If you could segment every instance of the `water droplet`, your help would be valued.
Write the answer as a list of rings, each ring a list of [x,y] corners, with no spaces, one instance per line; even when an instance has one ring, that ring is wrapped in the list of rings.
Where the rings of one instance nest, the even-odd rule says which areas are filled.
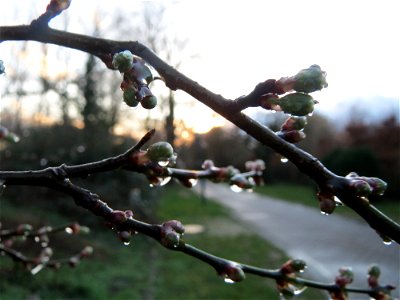
[[[0,181],[0,196],[1,196],[6,188],[6,185],[2,183],[4,183],[4,181]]]
[[[230,284],[234,284],[235,282],[231,279],[228,277],[224,277],[224,282]]]
[[[313,112],[312,112],[307,115],[310,117],[313,115]]]
[[[167,184],[169,181],[170,183],[171,177],[166,177],[164,178],[160,178],[159,186],[163,186]]]
[[[386,245],[391,245],[392,244],[392,240],[386,237],[384,238],[383,239],[383,243]]]
[[[198,179],[194,178],[190,178],[192,179],[189,179],[189,181],[192,186],[192,187],[196,186],[197,182],[198,184]]]
[[[338,197],[334,196],[334,201],[337,207],[338,206],[343,206],[344,205]]]
[[[321,211],[321,214],[324,215],[328,215],[330,214],[324,211]]]
[[[40,264],[36,266],[30,271],[32,275],[35,275],[43,269],[44,265],[45,264]]]
[[[34,241],[38,243],[39,241],[40,243],[40,237],[39,236],[35,236],[34,239]]]
[[[45,158],[41,158],[39,164],[40,162],[40,166],[42,166],[42,167],[47,165],[48,164],[48,160]]]
[[[287,163],[288,161],[289,160],[285,157],[283,157],[279,160],[283,163]]]
[[[72,228],[68,227],[66,227],[65,230],[66,233],[69,234],[73,234],[73,232]]]
[[[295,295],[299,295],[304,292],[307,288],[308,287],[305,287],[297,289],[292,293]]]
[[[126,246],[129,246],[130,245],[130,241],[126,241],[122,243]]]
[[[240,187],[234,184],[233,184],[229,186],[231,187],[230,188],[232,191],[237,193],[242,191],[243,189]]]
[[[79,153],[83,153],[86,149],[87,148],[83,145],[79,145],[76,149],[77,152]]]
[[[167,161],[158,161],[158,164],[162,167],[166,167],[169,163],[168,159]]]
[[[41,248],[42,247],[44,248],[48,246],[48,242],[42,242],[41,244]]]

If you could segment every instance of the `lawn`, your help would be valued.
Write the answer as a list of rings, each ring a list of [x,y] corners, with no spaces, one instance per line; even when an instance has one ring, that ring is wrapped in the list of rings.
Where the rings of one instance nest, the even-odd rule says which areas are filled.
[[[95,250],[93,257],[83,261],[73,269],[65,266],[58,270],[44,269],[33,277],[18,264],[14,264],[8,257],[0,256],[0,294],[2,300],[12,300],[33,298],[48,299],[279,299],[273,280],[249,275],[244,282],[233,284],[227,284],[218,276],[213,268],[193,258],[177,252],[167,250],[149,238],[137,235],[128,246],[123,245],[113,232],[100,225],[92,229],[92,234],[81,236],[68,236],[62,233],[56,240],[58,245],[54,245],[55,255],[65,256],[72,248],[78,251],[86,244],[92,245]],[[288,259],[282,252],[249,231],[246,227],[234,220],[224,208],[210,201],[204,202],[189,190],[172,185],[163,192],[157,206],[157,216],[160,220],[179,219],[190,228],[202,229],[199,233],[185,234],[185,241],[215,255],[261,267],[276,268]],[[1,199],[1,218],[5,223],[16,216],[19,221],[41,219],[46,216],[61,223],[69,221],[51,211],[41,212],[37,211],[32,216],[26,208],[22,214],[5,199]],[[322,299],[321,294],[317,290],[309,289],[298,299]]]
[[[287,184],[268,184],[256,188],[255,192],[272,197],[298,203],[319,209],[319,204],[316,195],[316,189],[310,186],[303,185]],[[393,199],[389,199],[381,198],[371,203],[374,205],[385,214],[397,222],[400,222],[400,202]],[[348,208],[343,206],[338,206],[334,213],[338,213],[344,216],[360,219],[360,218],[355,212]]]

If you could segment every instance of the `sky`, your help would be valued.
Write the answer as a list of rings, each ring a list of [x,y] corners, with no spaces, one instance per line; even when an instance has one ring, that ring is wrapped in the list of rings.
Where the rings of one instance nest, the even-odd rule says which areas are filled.
[[[183,0],[179,1],[150,1],[156,7],[162,4],[165,8],[164,23],[166,27],[167,36],[187,42],[185,48],[178,56],[181,71],[212,91],[230,99],[234,99],[251,91],[256,84],[267,79],[294,75],[300,70],[314,64],[320,65],[327,73],[328,88],[312,94],[320,103],[315,110],[340,121],[350,115],[356,117],[367,115],[375,118],[389,113],[400,114],[400,98],[399,79],[400,61],[399,18],[400,4],[399,0],[346,0],[326,1],[322,0],[240,1]],[[69,9],[50,23],[52,27],[62,29],[67,17],[71,31],[83,33],[89,29],[95,12],[101,11],[100,23],[105,25],[119,12],[132,17],[143,7],[144,1],[120,0],[99,0],[95,1],[73,0]],[[44,11],[48,1],[30,0],[2,1],[2,14],[0,23],[4,25],[28,24],[33,17]],[[187,108],[196,109],[196,114],[186,120],[194,129],[198,123],[198,132],[208,130],[210,126],[222,124],[221,120],[201,104],[182,105],[181,116],[188,115]],[[2,43],[0,47],[0,54],[6,63],[9,43]],[[181,92],[176,95],[182,102],[191,101],[190,97]],[[82,65],[78,54],[74,54],[78,66]],[[128,34],[126,40],[134,40],[137,38]],[[254,113],[255,109],[248,109],[248,113]],[[120,23],[122,31],[125,25]]]

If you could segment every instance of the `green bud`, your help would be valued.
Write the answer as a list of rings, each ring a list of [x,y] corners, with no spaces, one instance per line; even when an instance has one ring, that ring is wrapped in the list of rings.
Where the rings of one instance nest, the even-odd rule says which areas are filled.
[[[376,278],[380,276],[381,271],[379,266],[377,265],[371,265],[368,270],[368,275],[371,276],[376,277]]]
[[[379,178],[375,177],[361,177],[361,179],[366,181],[370,186],[372,189],[372,194],[377,195],[383,195],[387,188],[387,183]]]
[[[131,87],[127,89],[123,92],[123,99],[126,104],[131,107],[136,107],[139,103],[136,96],[136,92],[134,88]]]
[[[298,92],[309,93],[326,88],[328,85],[326,81],[326,72],[322,71],[318,65],[311,65],[308,69],[304,69],[297,73],[294,77],[295,81],[293,89]]]
[[[306,126],[307,122],[307,121],[306,117],[302,117],[292,116],[288,118],[281,127],[281,131],[302,130]]]
[[[295,272],[303,272],[306,267],[307,267],[306,262],[300,259],[293,259],[291,262],[291,266]]]
[[[114,55],[112,63],[114,67],[118,69],[121,73],[125,72],[129,70],[133,67],[133,55],[129,50],[125,50]]]
[[[152,96],[147,96],[144,98],[143,98],[141,102],[140,102],[143,108],[148,109],[153,109],[157,104],[157,98],[155,96],[151,95]]]
[[[167,142],[159,142],[152,144],[147,150],[147,155],[151,161],[167,161],[175,155],[173,147]]]
[[[301,93],[292,93],[280,98],[279,105],[284,112],[287,113],[297,116],[305,116],[313,112],[315,103],[312,97],[309,95]]]

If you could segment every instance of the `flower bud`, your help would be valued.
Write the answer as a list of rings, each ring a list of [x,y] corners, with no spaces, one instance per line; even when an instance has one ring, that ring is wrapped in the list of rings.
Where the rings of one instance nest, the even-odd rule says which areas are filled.
[[[284,96],[285,97],[280,98],[279,105],[284,112],[297,116],[304,116],[309,114],[313,112],[315,102],[311,96],[307,94],[299,93],[292,93]]]
[[[283,274],[287,275],[300,272],[303,272],[304,270],[307,266],[305,261],[298,259],[291,259],[282,265],[280,270]]]
[[[307,121],[306,117],[304,117],[290,116],[281,127],[281,131],[285,131],[300,130],[304,129],[307,123]]]
[[[167,142],[159,142],[152,144],[147,150],[147,157],[152,161],[167,161],[173,157],[175,155],[173,147]]]
[[[375,277],[379,277],[381,272],[380,267],[377,265],[371,265],[368,270],[368,275],[371,276]]]
[[[128,219],[124,211],[116,210],[114,210],[111,214],[110,218],[109,219],[111,223],[116,224],[120,224],[124,222]]]
[[[328,85],[326,81],[326,72],[321,70],[320,66],[316,65],[313,65],[308,68],[300,71],[294,76],[295,81],[294,84],[293,89],[298,92],[309,93],[320,90],[327,87]]]
[[[129,50],[125,50],[114,55],[112,63],[114,67],[118,69],[121,73],[125,72],[129,70],[133,67],[133,55]]]
[[[152,96],[147,96],[140,101],[142,102],[140,102],[143,108],[148,109],[153,109],[157,104],[157,98],[155,96],[151,95]]]
[[[134,88],[130,87],[126,89],[125,89],[123,93],[123,99],[126,104],[131,107],[136,107],[139,103],[139,102],[136,96],[136,91]]]
[[[385,191],[387,188],[387,183],[379,178],[375,177],[360,177],[360,178],[368,183],[372,190],[372,194],[377,195],[383,195]]]
[[[343,267],[339,269],[339,273],[336,277],[335,279],[335,283],[340,287],[342,288],[346,286],[348,284],[352,283],[353,281],[354,274],[351,268],[349,267]]]
[[[221,273],[222,276],[225,276],[234,282],[238,282],[243,281],[246,277],[246,276],[243,270],[240,266],[240,265],[233,263],[229,263]]]
[[[237,174],[233,176],[232,176],[230,180],[230,185],[235,185],[242,189],[251,189],[253,188],[255,184],[254,181],[251,180],[247,178],[241,174]]]
[[[306,134],[302,131],[296,130],[292,130],[290,131],[280,131],[276,133],[279,137],[290,143],[297,143],[305,139],[306,138]]]
[[[184,233],[185,229],[181,222],[176,220],[172,220],[166,222],[161,225],[161,232],[160,241],[165,247],[170,248],[175,248],[179,245],[181,236]]]
[[[371,187],[366,181],[359,179],[358,179],[351,180],[350,185],[350,186],[355,192],[357,196],[361,197],[365,197],[369,196],[372,192],[372,188]]]

